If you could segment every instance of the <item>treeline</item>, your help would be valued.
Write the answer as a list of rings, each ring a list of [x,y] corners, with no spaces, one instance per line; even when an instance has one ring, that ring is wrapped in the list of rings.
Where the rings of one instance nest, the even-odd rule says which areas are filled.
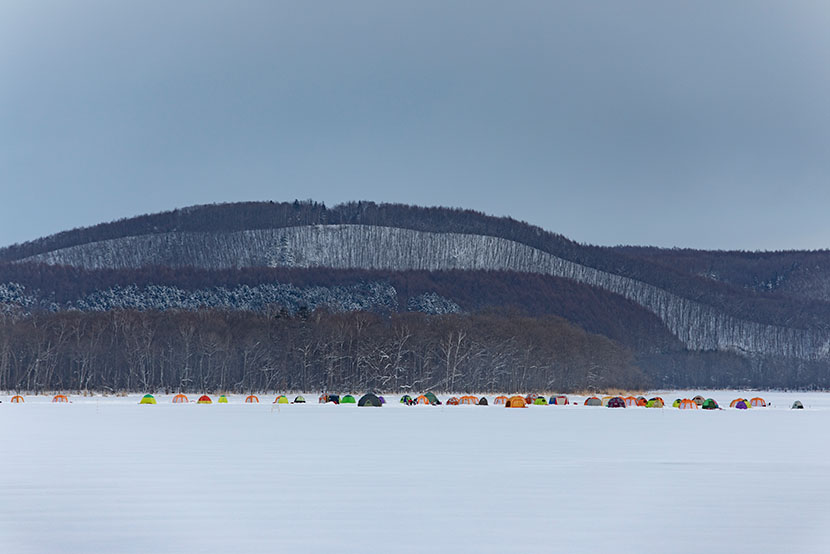
[[[36,313],[28,316],[0,315],[0,390],[38,391],[232,391],[422,391],[567,391],[616,387],[638,388],[648,385],[629,350],[612,340],[588,333],[558,317],[531,317],[512,314],[489,314],[429,316],[419,313],[382,315],[362,312],[332,314],[322,310],[295,314],[202,310],[198,311],[137,311]]]
[[[282,268],[251,268],[220,270],[208,270],[196,268],[141,268],[133,270],[86,270],[72,267],[41,264],[6,264],[0,264],[0,283],[15,283],[25,286],[28,294],[37,294],[42,306],[56,304],[63,309],[74,309],[86,295],[115,287],[161,285],[175,287],[188,291],[206,290],[215,287],[255,286],[272,283],[288,283],[302,289],[313,287],[346,287],[371,283],[389,284],[397,290],[397,312],[407,311],[409,300],[427,293],[435,293],[456,303],[466,312],[510,310],[515,313],[531,316],[555,315],[566,319],[592,333],[604,335],[637,351],[660,352],[682,349],[682,345],[656,316],[635,303],[615,294],[568,279],[538,274],[497,271],[417,271],[395,272],[388,271]]]
[[[759,292],[764,287],[746,288],[739,277],[715,281],[699,271],[689,271],[700,266],[693,263],[663,263],[645,251],[586,246],[529,224],[508,218],[494,218],[476,211],[442,208],[429,208],[368,202],[352,202],[328,208],[322,203],[296,201],[292,203],[259,202],[207,205],[142,216],[64,232],[37,240],[0,249],[0,261],[13,261],[62,248],[115,238],[173,232],[223,232],[325,224],[356,224],[393,227],[441,233],[465,233],[494,236],[518,242],[576,263],[641,281],[723,311],[735,317],[773,325],[783,322],[803,328],[825,328],[830,316],[830,302],[807,302],[791,296]],[[800,287],[811,289],[811,298],[830,296],[830,291],[818,290],[813,282]],[[760,282],[768,282],[765,276]]]

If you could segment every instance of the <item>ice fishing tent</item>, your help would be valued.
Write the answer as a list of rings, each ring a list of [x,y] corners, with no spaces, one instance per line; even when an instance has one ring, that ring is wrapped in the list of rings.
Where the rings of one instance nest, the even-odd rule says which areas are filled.
[[[400,403],[403,404],[408,405],[412,405],[414,402],[411,396],[409,395],[403,395],[400,399]]]
[[[767,405],[764,399],[759,397],[755,397],[750,400],[750,406],[753,407],[766,407]]]
[[[527,405],[525,398],[517,395],[509,398],[504,405],[508,408],[525,408]]]
[[[678,406],[678,408],[682,410],[691,409],[698,409],[698,404],[693,400],[687,399],[683,399]]]
[[[448,406],[452,405],[453,406],[459,405],[460,401],[457,397],[454,396],[449,398],[446,402]]]
[[[796,400],[793,404],[791,409],[804,409],[804,407],[802,403],[798,400]]]
[[[198,399],[197,404],[212,404],[212,402],[211,398],[207,395],[203,395]]]
[[[699,395],[696,395],[696,396],[692,398],[692,400],[698,407],[702,407],[703,404],[705,400],[703,396]]]
[[[358,406],[382,407],[379,397],[371,393],[367,393],[360,398],[358,402]]]
[[[630,396],[623,398],[623,399],[626,405],[626,407],[636,407],[637,405],[637,398],[632,396]]]
[[[647,399],[645,397],[639,396],[641,397],[637,397],[637,406],[642,407],[647,407],[648,403]]]
[[[587,406],[601,406],[603,405],[601,400],[597,397],[589,397],[584,401],[584,405]]]
[[[23,397],[19,395],[16,395],[12,397],[11,402],[14,403],[22,403],[24,402],[24,398]]]
[[[435,395],[434,393],[430,392],[429,392],[424,393],[424,394],[432,405],[440,405],[441,403]],[[471,397],[474,398],[476,397]]]
[[[140,404],[157,404],[157,402],[155,398],[150,394],[145,394],[141,399],[139,403]]]
[[[254,395],[250,395],[245,398],[245,403],[259,403],[259,398]]]
[[[623,398],[619,397],[612,397],[607,403],[607,407],[612,408],[626,408],[626,402]]]
[[[547,402],[545,398],[543,397],[536,397],[533,402],[533,405],[542,405],[546,406]]]
[[[682,400],[683,399],[678,398],[674,400],[671,407],[678,408]]]
[[[601,401],[603,406],[607,406],[608,402],[614,397],[610,396],[606,396],[608,395],[604,396],[603,396]]]
[[[569,400],[567,396],[563,395],[558,395],[560,396],[552,396],[550,399],[549,404],[558,405],[567,405],[569,404]]]
[[[649,399],[647,404],[646,407],[651,408],[663,408],[665,404],[662,398],[660,397],[654,397],[656,398]]]
[[[508,397],[503,395],[498,395],[494,400],[494,405],[504,405],[508,401]]]
[[[322,394],[318,399],[318,403],[330,403],[339,404],[340,400],[339,395],[333,394]]]
[[[299,395],[297,396],[296,396],[294,401],[293,402],[294,404],[301,403],[306,403],[306,401],[304,397]]]
[[[182,394],[178,394],[173,397],[172,402],[175,403],[188,403],[189,401],[186,395]]]
[[[477,404],[478,400],[478,398],[474,396],[469,395],[465,395],[460,398],[459,403],[462,405],[473,405]]]
[[[430,401],[426,395],[420,395],[415,399],[414,403],[418,405],[430,405]]]
[[[273,403],[276,404],[288,404],[290,403],[288,399],[285,395],[278,395]]]
[[[707,398],[704,402],[702,406],[702,409],[707,410],[713,410],[720,409],[719,406],[715,400],[711,398]]]
[[[346,394],[348,395],[343,396],[340,401],[341,404],[355,404],[356,402],[354,396],[350,395]]]
[[[732,408],[745,410],[749,408],[749,406],[746,400],[744,399],[739,398],[734,400],[730,403],[730,407]]]
[[[62,394],[58,394],[53,397],[52,402],[55,403],[67,403],[69,402],[68,397]]]
[[[486,397],[481,397],[478,402],[478,405],[481,406],[486,406],[488,405],[488,401]]]
[[[217,401],[219,403],[228,403],[228,399],[226,395],[223,394],[222,396],[221,394]]]

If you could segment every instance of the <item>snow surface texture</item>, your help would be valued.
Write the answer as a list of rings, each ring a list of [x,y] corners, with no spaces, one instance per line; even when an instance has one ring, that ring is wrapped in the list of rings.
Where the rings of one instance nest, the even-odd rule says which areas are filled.
[[[12,405],[4,395],[0,415],[4,451],[0,459],[0,540],[4,552],[136,553],[157,552],[316,552],[529,551],[552,552],[661,552],[676,551],[824,553],[830,551],[830,447],[824,438],[830,421],[830,393],[769,393],[772,408],[716,411],[631,408],[617,410],[579,406],[533,406],[524,410],[474,406],[404,407],[394,398],[382,409],[340,405],[272,405],[273,395],[261,396],[262,404],[244,405],[241,396],[231,396],[229,405],[172,405],[170,396],[157,396],[159,406],[137,406],[138,398],[72,398],[73,404],[51,404],[48,397],[27,397],[25,404]],[[709,392],[722,406],[737,396],[752,397],[759,393]],[[805,403],[805,411],[788,409],[796,398]],[[661,393],[667,401],[695,393]]]
[[[577,263],[517,242],[498,237],[458,233],[436,233],[367,225],[315,225],[221,233],[175,232],[119,238],[69,247],[25,258],[21,261],[71,265],[90,269],[105,268],[126,268],[158,265],[174,267],[191,266],[215,269],[257,266],[322,267],[388,270],[503,270],[536,273],[568,278],[618,294],[639,304],[659,317],[676,337],[692,350],[719,350],[813,360],[830,358],[830,333],[822,329],[807,330],[743,320],[724,313],[718,309],[678,295],[653,285]]]

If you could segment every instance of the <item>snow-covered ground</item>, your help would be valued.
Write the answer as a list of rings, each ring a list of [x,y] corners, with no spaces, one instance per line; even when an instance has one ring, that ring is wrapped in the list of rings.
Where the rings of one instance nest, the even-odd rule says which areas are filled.
[[[272,405],[273,395],[261,396],[262,404],[246,405],[235,395],[227,405],[172,405],[170,396],[157,395],[158,406],[139,406],[139,395],[123,398],[71,397],[72,404],[52,404],[49,397],[26,397],[25,404],[9,404],[10,395],[0,396],[0,551],[21,553],[60,552],[352,552],[368,550],[380,552],[452,551],[627,552],[709,551],[830,553],[830,393],[706,392],[723,406],[736,397],[762,396],[772,403],[771,408],[746,410],[609,409],[580,406],[533,406],[524,410],[471,406],[400,406],[393,397],[383,409],[317,404],[315,393],[305,405]],[[666,402],[695,393],[661,392]],[[795,398],[804,402],[806,410],[789,410]]]

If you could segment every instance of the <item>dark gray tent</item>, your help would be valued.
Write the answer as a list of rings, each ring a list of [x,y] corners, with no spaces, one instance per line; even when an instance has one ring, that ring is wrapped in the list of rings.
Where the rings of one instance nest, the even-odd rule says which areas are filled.
[[[480,401],[479,399],[478,405],[484,405],[484,406],[488,405],[488,401],[486,397],[481,397]]]
[[[358,406],[382,407],[382,404],[378,396],[371,393],[367,393],[358,400]]]
[[[793,403],[792,408],[793,409],[804,409],[804,407],[802,403],[798,400],[797,400]]]

